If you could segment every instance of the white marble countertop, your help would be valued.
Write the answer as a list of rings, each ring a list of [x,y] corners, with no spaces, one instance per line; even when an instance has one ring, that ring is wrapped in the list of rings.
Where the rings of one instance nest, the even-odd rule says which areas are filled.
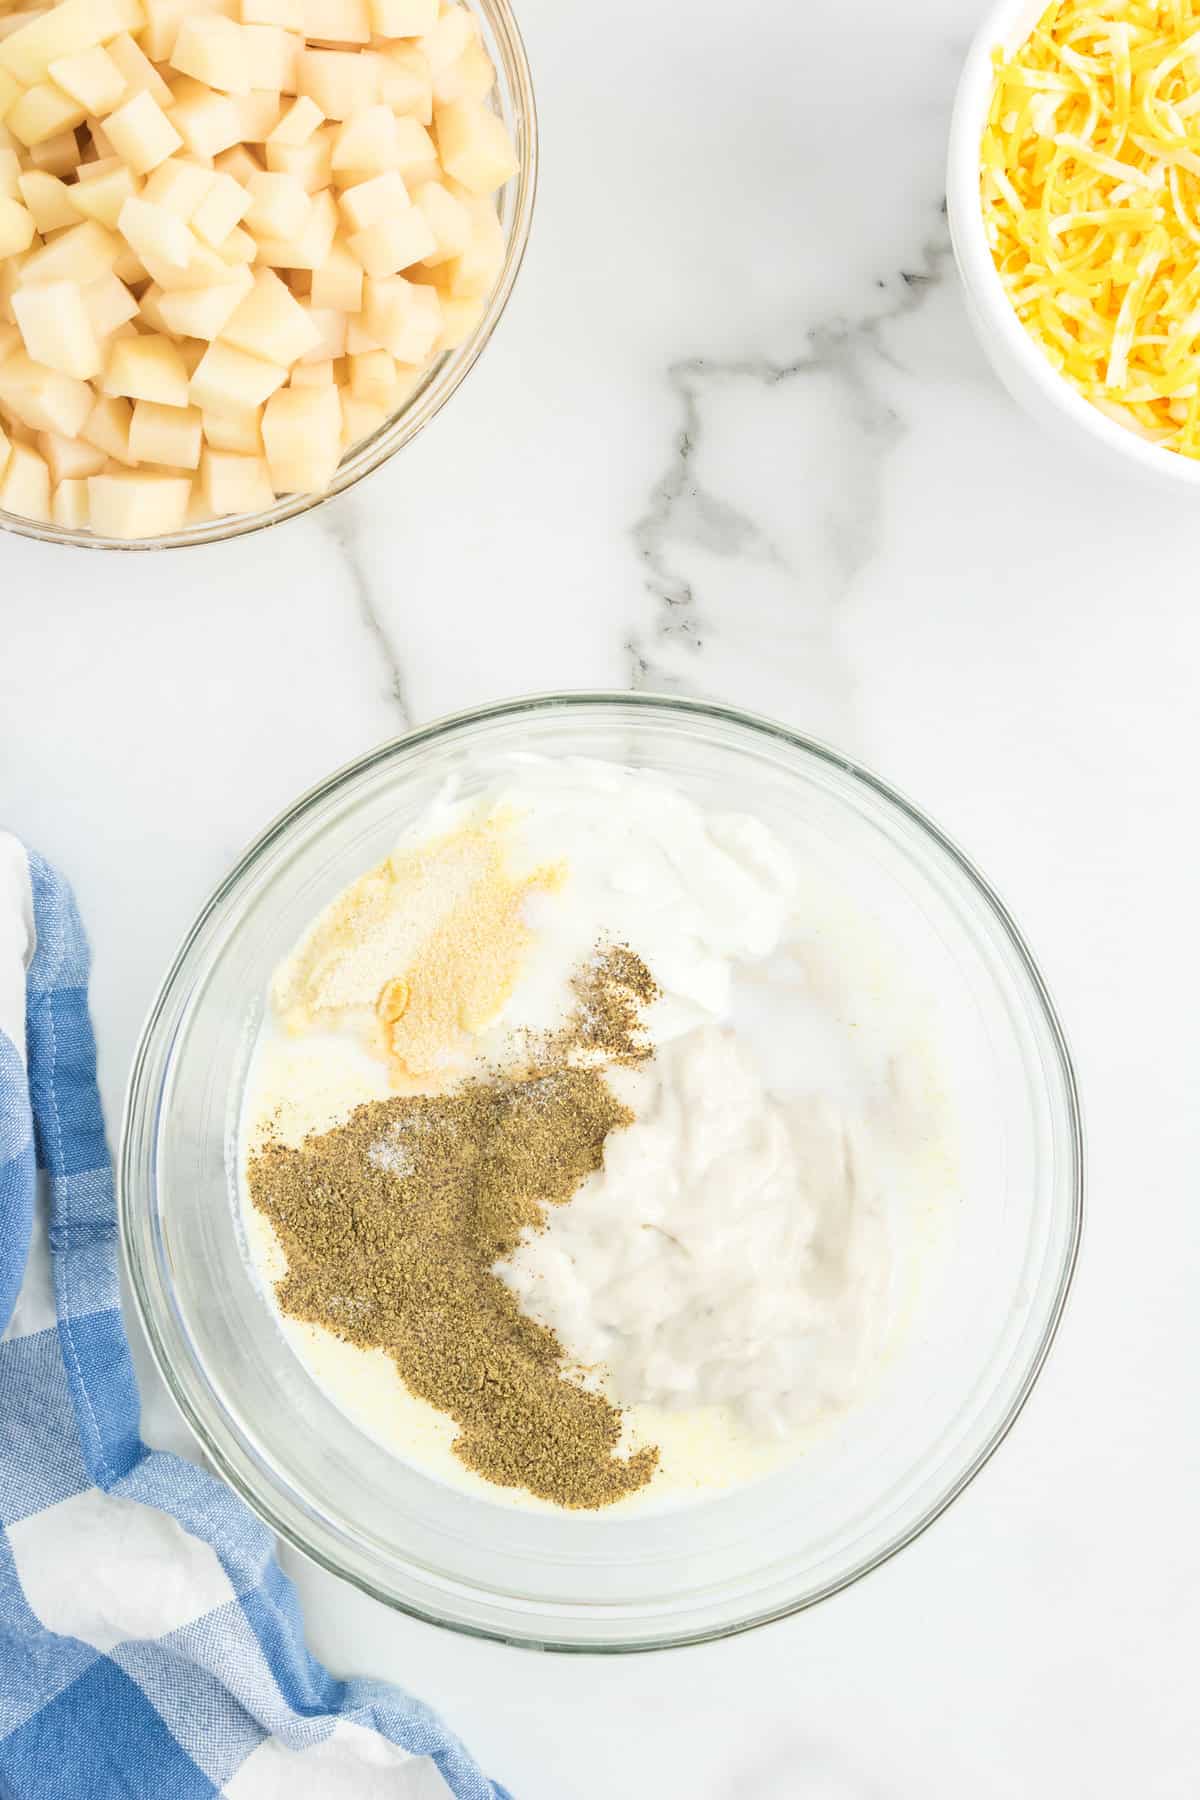
[[[83,555],[6,537],[0,545],[0,814],[74,879],[95,945],[95,1010],[110,1123],[114,1123],[141,1015],[188,920],[239,849],[295,792],[406,724],[522,690],[603,685],[683,689],[766,710],[861,757],[928,809],[997,883],[1039,955],[1076,1050],[1091,1138],[1091,1215],[1074,1300],[1048,1369],[1009,1442],[947,1517],[893,1563],[813,1612],[731,1642],[649,1658],[551,1658],[470,1642],[396,1616],[292,1557],[316,1651],[338,1668],[398,1678],[441,1707],[519,1800],[866,1800],[1194,1795],[1200,1742],[1193,1667],[1200,1594],[1196,1373],[1200,1368],[1197,854],[1200,515],[1183,498],[1136,493],[1045,443],[999,389],[970,335],[946,242],[941,163],[954,80],[977,14],[976,0],[717,6],[583,8],[526,0],[522,11],[541,104],[545,175],[530,255],[503,328],[459,396],[415,445],[352,497],[276,533],[169,558]],[[148,1431],[160,1440],[178,1431],[148,1376]]]

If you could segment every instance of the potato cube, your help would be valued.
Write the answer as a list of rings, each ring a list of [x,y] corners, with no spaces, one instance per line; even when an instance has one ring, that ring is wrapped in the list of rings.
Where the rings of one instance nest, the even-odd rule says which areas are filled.
[[[183,269],[190,263],[197,241],[184,221],[171,211],[139,196],[133,196],[126,200],[119,215],[118,228],[122,236],[148,268],[147,258]]]
[[[121,245],[120,237],[91,220],[85,220],[58,235],[40,249],[31,254],[20,270],[20,285],[38,284],[62,280],[74,280],[83,286],[111,272]]]
[[[328,192],[324,190],[311,198],[309,215],[302,233],[293,239],[259,238],[258,243],[258,262],[266,267],[317,270],[328,255],[336,235],[338,219],[336,204]]]
[[[0,510],[39,523],[49,523],[51,519],[51,486],[49,470],[44,460],[34,448],[19,442],[13,444],[0,483]]]
[[[163,111],[172,109],[175,97],[171,88],[134,38],[127,33],[123,33],[112,40],[107,46],[107,53],[123,74],[126,82],[122,103],[128,102],[141,93],[146,92]]]
[[[156,303],[166,330],[177,336],[210,341],[218,337],[251,288],[253,279],[248,268],[240,266],[228,269],[228,279],[222,284],[161,294]]]
[[[426,266],[434,267],[463,254],[471,243],[473,226],[471,216],[466,207],[438,182],[422,184],[414,196],[414,203],[424,216],[436,240],[436,249],[424,259]]]
[[[302,361],[294,365],[290,373],[288,385],[295,387],[323,387],[336,385],[335,376],[335,365],[332,360],[314,362]]]
[[[143,0],[147,24],[140,34],[142,46],[148,58],[155,63],[166,62],[169,58],[187,6],[187,0]]]
[[[64,130],[30,147],[27,152],[29,165],[34,168],[61,177],[69,176],[77,165],[79,154],[78,144],[74,130]]]
[[[112,397],[127,397],[133,400],[145,399],[180,408],[189,404],[187,371],[178,347],[164,336],[142,336],[113,340],[101,385],[102,394]]]
[[[246,229],[257,238],[288,240],[298,237],[303,232],[312,203],[309,195],[295,178],[285,174],[263,171],[250,176],[246,184],[251,204],[245,216]]]
[[[111,272],[82,288],[83,301],[94,332],[99,340],[106,338],[137,315],[138,302],[128,288]]]
[[[126,81],[120,69],[104,48],[98,45],[54,61],[49,68],[50,77],[56,86],[83,107],[85,114],[104,115],[118,105],[125,93]]]
[[[238,118],[242,140],[249,144],[260,144],[265,142],[282,116],[283,102],[278,92],[262,92],[256,91],[234,99],[234,105]]]
[[[101,450],[107,457],[124,464],[132,464],[134,460],[129,448],[129,437],[132,418],[132,407],[127,399],[102,395],[97,398],[87,414],[80,434],[86,442]]]
[[[252,356],[286,368],[320,342],[319,331],[283,282],[269,269],[258,270],[251,289],[241,301],[221,332],[221,340]]]
[[[257,455],[238,454],[206,448],[201,463],[201,485],[205,500],[215,515],[246,514],[268,510],[273,506],[275,497],[265,460]]]
[[[451,5],[442,9],[434,25],[422,38],[422,47],[427,57],[435,82],[442,73],[456,63],[471,44],[477,40],[478,28],[472,15],[463,6]]]
[[[491,193],[505,184],[518,169],[518,161],[504,121],[479,101],[461,100],[435,109],[435,124],[441,161],[445,171],[470,191],[482,194]]]
[[[407,281],[399,275],[380,280],[368,279],[364,285],[363,325],[376,344],[388,350],[398,363],[420,365],[429,357],[442,329],[441,305],[435,289]]]
[[[303,0],[303,32],[307,39],[323,43],[367,45],[371,40],[372,28],[367,0]]]
[[[334,361],[346,353],[347,316],[340,311],[315,306],[308,298],[299,302],[311,327],[318,335],[318,340],[298,362],[313,364],[325,361]]]
[[[245,413],[260,405],[282,385],[286,378],[287,369],[249,354],[231,345],[217,341],[208,348],[191,379],[191,402],[206,412]]]
[[[439,73],[434,80],[434,98],[437,106],[459,101],[484,102],[495,86],[495,67],[482,43],[475,39],[466,49],[457,61]]]
[[[242,26],[243,45],[250,89],[287,94],[295,94],[298,78],[298,58],[305,46],[303,36],[272,25],[251,24]]]
[[[384,426],[390,417],[390,410],[375,403],[356,399],[348,389],[337,390],[340,395],[342,415],[342,441],[343,453],[350,450]]]
[[[135,174],[145,174],[156,167],[180,148],[185,140],[150,94],[143,91],[106,118],[105,131],[116,152]]]
[[[362,307],[363,270],[361,266],[339,239],[331,247],[325,261],[312,272],[311,297],[314,305],[331,308],[349,314],[358,313]]]
[[[82,439],[66,438],[55,432],[38,433],[37,447],[48,467],[52,482],[56,487],[65,480],[79,480],[101,471],[107,459],[103,451]]]
[[[206,444],[215,449],[243,455],[262,455],[261,420],[262,406],[241,412],[233,411],[217,414],[206,411],[202,413],[204,439]]]
[[[16,255],[28,249],[35,235],[35,223],[32,215],[19,201],[0,195],[0,258]]]
[[[219,249],[245,216],[251,204],[250,196],[244,187],[231,176],[222,172],[213,172],[207,192],[191,217],[191,225],[196,235],[212,248]]]
[[[85,382],[99,373],[104,361],[87,311],[80,286],[71,280],[20,288],[12,297],[12,307],[27,351],[33,361]]]
[[[214,165],[216,172],[226,174],[236,181],[244,188],[251,175],[262,172],[263,165],[255,153],[240,143],[220,153],[216,158]]]
[[[367,176],[398,168],[401,158],[401,146],[399,122],[389,107],[381,103],[364,109],[342,124],[334,143],[331,159],[332,170],[355,170]]]
[[[411,204],[407,188],[398,172],[391,170],[345,189],[341,194],[338,202],[345,223],[352,231],[360,231],[407,211]]]
[[[54,431],[66,437],[77,437],[93,405],[92,391],[86,382],[36,363],[22,350],[9,353],[0,364],[0,405],[16,420],[33,432]]]
[[[341,453],[341,409],[336,387],[282,389],[269,399],[263,413],[262,433],[271,482],[276,493],[320,491],[327,487],[337,468]]]
[[[381,278],[395,274],[425,259],[437,251],[437,240],[424,214],[415,206],[348,236],[346,245],[370,277]]]
[[[366,354],[381,348],[377,339],[365,328],[361,316],[348,316],[346,326],[346,355],[351,356]]]
[[[355,398],[386,407],[396,386],[396,364],[389,352],[381,349],[350,357],[350,390]]]
[[[15,150],[0,147],[0,197],[18,199],[20,194],[19,181],[22,170],[22,165]]]
[[[62,531],[83,531],[89,529],[90,521],[86,478],[76,478],[60,481],[53,491],[51,509],[52,523]]]
[[[253,237],[239,227],[235,227],[217,247],[217,253],[227,265],[251,265],[257,260],[258,247]]]
[[[289,174],[299,181],[309,194],[315,194],[328,185],[331,178],[331,141],[319,128],[304,144],[296,146],[286,145],[271,137],[266,144],[267,168],[273,172]]]
[[[14,323],[0,322],[0,362],[10,355],[22,348],[22,342],[19,331]]]
[[[171,112],[171,120],[192,154],[215,157],[239,143],[240,133],[238,118],[232,98],[210,90],[178,99]]]
[[[249,90],[246,49],[243,43],[242,26],[217,13],[194,13],[183,16],[170,58],[172,67],[209,87],[232,94],[246,94]]]
[[[316,130],[324,121],[324,116],[312,100],[306,96],[301,96],[292,102],[275,127],[269,135],[268,143],[295,148],[306,144]]]
[[[47,82],[28,88],[8,111],[6,121],[9,131],[23,144],[32,147],[83,124],[87,109],[54,84]]]
[[[425,127],[431,125],[433,113],[432,75],[423,50],[416,44],[391,44],[380,52],[378,66],[378,86],[380,99],[399,115],[411,116]]]
[[[378,78],[374,60],[355,51],[316,49],[305,49],[298,59],[298,92],[312,99],[328,120],[344,121],[376,101]]]
[[[193,239],[190,257],[185,266],[156,256],[149,250],[142,257],[147,275],[167,292],[198,291],[215,284],[224,284],[229,280],[230,267],[219,254]]]
[[[420,37],[432,31],[437,24],[438,14],[438,0],[369,0],[370,21],[375,35],[386,38],[401,38]]]
[[[163,208],[185,223],[189,223],[214,182],[214,172],[179,156],[173,156],[156,168],[147,180],[141,194],[143,201]]]
[[[18,184],[21,198],[32,214],[38,231],[44,234],[78,223],[78,215],[70,198],[70,190],[60,179],[43,171],[32,170],[21,174]]]
[[[11,74],[5,68],[0,68],[0,121],[2,121],[8,110],[18,98],[22,90],[21,86]]]
[[[130,541],[171,534],[182,529],[186,521],[191,492],[191,478],[150,472],[124,472],[90,477],[87,483],[91,528],[98,536]]]
[[[143,16],[140,0],[65,0],[60,4],[32,16],[29,23],[17,30],[0,45],[0,65],[27,87],[44,80],[51,62],[104,42],[119,32],[142,27]]]
[[[118,163],[116,167],[100,176],[80,180],[66,190],[74,211],[111,229],[116,227],[125,201],[138,193],[139,185],[136,178],[124,164]]]
[[[194,470],[200,467],[202,436],[200,411],[194,407],[165,406],[151,401],[139,400],[134,404],[129,439],[131,454],[140,462],[150,462],[176,468]]]
[[[241,16],[245,24],[275,25],[286,30],[303,33],[304,13],[302,0],[242,0]]]
[[[472,197],[467,205],[472,217],[472,238],[466,250],[446,266],[449,291],[456,298],[477,298],[490,292],[502,267],[505,251],[505,240],[502,226],[490,200]]]

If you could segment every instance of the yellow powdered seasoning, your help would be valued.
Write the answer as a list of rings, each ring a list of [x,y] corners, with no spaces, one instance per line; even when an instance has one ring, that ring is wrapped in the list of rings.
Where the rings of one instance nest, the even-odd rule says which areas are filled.
[[[272,999],[285,1028],[297,1033],[319,1029],[354,1030],[373,1053],[387,1062],[393,1087],[402,1092],[452,1080],[474,1053],[474,1040],[497,1020],[515,985],[532,940],[524,909],[530,895],[552,891],[563,879],[560,865],[545,866],[518,878],[510,873],[506,852],[511,820],[498,814],[413,848],[403,848],[355,882],[326,910],[275,979]]]

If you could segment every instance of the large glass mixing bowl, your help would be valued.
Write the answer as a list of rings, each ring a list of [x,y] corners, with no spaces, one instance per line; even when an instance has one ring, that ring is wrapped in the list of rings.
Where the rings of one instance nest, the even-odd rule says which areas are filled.
[[[1075,1261],[1082,1216],[1082,1134],[1070,1057],[1043,982],[1013,922],[985,881],[925,817],[870,774],[783,727],[711,705],[671,698],[595,693],[513,701],[434,724],[380,748],[302,797],[249,850],[203,909],[154,1003],[132,1071],[120,1160],[121,1230],[135,1297],[160,1370],[210,1459],[263,1519],[302,1552],[391,1605],[465,1631],[544,1648],[607,1651],[652,1648],[706,1639],[782,1616],[843,1588],[912,1540],[959,1494],[1005,1436],[1039,1372],[1060,1318]],[[243,1253],[237,1192],[236,1129],[246,1070],[272,969],[322,905],[386,852],[452,773],[468,791],[485,786],[513,750],[604,758],[662,773],[707,808],[739,807],[755,814],[887,921],[938,1007],[955,1016],[955,1079],[972,1112],[978,1149],[936,1286],[869,1398],[779,1474],[692,1505],[620,1515],[529,1512],[451,1489],[388,1452],[334,1404],[289,1347]]]

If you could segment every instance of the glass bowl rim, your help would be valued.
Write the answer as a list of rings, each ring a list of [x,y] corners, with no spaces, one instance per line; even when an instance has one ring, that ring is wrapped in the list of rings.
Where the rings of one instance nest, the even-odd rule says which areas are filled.
[[[182,941],[144,1019],[126,1087],[117,1167],[118,1237],[136,1311],[158,1373],[206,1459],[266,1526],[306,1559],[388,1607],[429,1624],[483,1640],[568,1654],[603,1655],[649,1652],[718,1641],[797,1614],[851,1586],[917,1540],[968,1487],[1006,1439],[1037,1382],[1061,1324],[1078,1261],[1084,1220],[1085,1138],[1077,1078],[1066,1035],[1040,970],[1014,919],[992,886],[953,840],[903,794],[857,760],[778,721],[720,702],[643,690],[591,689],[540,692],[452,712],[376,745],[304,791],[254,838],[207,898]],[[621,1642],[587,1643],[551,1636],[515,1637],[496,1627],[454,1619],[382,1590],[366,1576],[346,1567],[284,1518],[243,1477],[173,1369],[157,1324],[137,1241],[130,1192],[138,1183],[131,1150],[135,1124],[160,1089],[163,1067],[147,1089],[153,1055],[164,1050],[159,1040],[162,1017],[197,943],[231,897],[264,857],[311,809],[398,755],[492,723],[556,711],[566,714],[609,707],[718,722],[786,746],[855,781],[896,811],[934,844],[981,899],[1013,952],[1026,996],[1040,1012],[1061,1077],[1070,1172],[1069,1225],[1045,1322],[1004,1410],[970,1461],[911,1522],[873,1553],[812,1592],[753,1615],[699,1628]]]
[[[501,50],[504,76],[512,85],[518,121],[519,168],[513,179],[512,219],[506,232],[504,261],[480,319],[468,339],[431,363],[405,401],[377,430],[346,453],[327,487],[318,493],[296,493],[279,497],[269,509],[249,514],[233,514],[149,538],[124,540],[47,524],[0,510],[0,531],[52,546],[97,552],[156,553],[230,543],[305,516],[361,484],[415,439],[457,392],[478,361],[504,315],[528,248],[539,177],[539,129],[531,67],[510,0],[468,0],[495,34]]]

